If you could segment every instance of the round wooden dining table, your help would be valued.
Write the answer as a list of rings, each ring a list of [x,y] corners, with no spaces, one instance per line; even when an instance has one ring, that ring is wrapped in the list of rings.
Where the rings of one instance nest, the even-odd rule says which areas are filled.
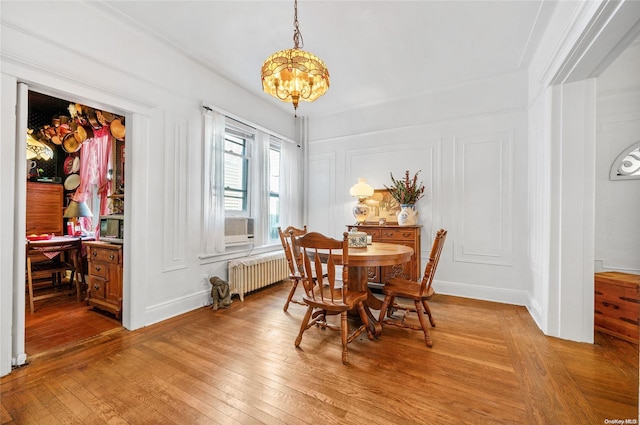
[[[374,242],[365,248],[349,248],[348,266],[349,284],[349,288],[353,290],[365,291],[369,294],[365,306],[365,310],[372,326],[375,335],[378,336],[382,333],[382,326],[372,314],[370,308],[378,310],[382,307],[382,301],[374,296],[368,286],[368,267],[375,266],[390,266],[402,264],[410,261],[414,251],[411,247],[395,244]]]

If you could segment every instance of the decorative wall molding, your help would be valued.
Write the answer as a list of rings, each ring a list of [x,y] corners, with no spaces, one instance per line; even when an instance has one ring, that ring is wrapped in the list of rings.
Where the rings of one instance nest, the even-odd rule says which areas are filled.
[[[187,250],[186,239],[189,201],[187,195],[189,185],[188,172],[188,156],[189,122],[186,118],[176,117],[174,113],[165,112],[164,165],[162,188],[164,201],[163,215],[163,272],[173,271],[186,268],[188,264],[186,257]]]
[[[425,227],[424,233],[427,238],[435,234],[434,227],[439,228],[443,226],[441,219],[443,203],[440,196],[442,189],[442,177],[441,173],[442,155],[442,138],[429,137],[421,140],[404,140],[398,144],[394,144],[391,151],[388,145],[349,150],[345,152],[345,164],[347,180],[355,182],[357,177],[365,177],[369,183],[376,189],[382,189],[391,183],[389,172],[393,172],[395,178],[402,178],[403,170],[409,170],[412,174],[420,170],[419,179],[425,183],[425,197],[417,203],[419,213],[418,222]]]
[[[513,131],[486,135],[456,137],[454,145],[455,150],[454,205],[456,236],[454,243],[454,261],[511,266],[512,262],[512,226],[513,196],[512,192],[513,166],[512,151]]]
[[[309,223],[314,223],[314,229],[319,232],[329,234],[333,234],[333,223],[343,223],[342,208],[342,203],[337,202],[336,192],[337,170],[338,170],[336,153],[323,153],[325,154],[310,155],[308,165],[309,173],[313,174],[308,190],[308,216]],[[327,206],[333,209],[327,210]]]

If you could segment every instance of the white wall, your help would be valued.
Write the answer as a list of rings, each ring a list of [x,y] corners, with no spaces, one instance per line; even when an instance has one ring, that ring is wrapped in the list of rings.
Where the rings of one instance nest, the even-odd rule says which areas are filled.
[[[6,307],[13,285],[24,285],[24,241],[17,236],[9,246],[4,237],[13,235],[14,222],[24,219],[14,211],[24,211],[24,197],[12,195],[13,177],[26,175],[25,162],[18,158],[23,139],[12,136],[14,127],[15,81],[23,81],[37,91],[126,115],[127,131],[126,193],[127,241],[125,245],[124,317],[123,324],[130,329],[138,328],[201,306],[208,302],[210,286],[203,276],[215,275],[226,276],[226,257],[208,263],[200,260],[202,195],[202,128],[201,105],[206,102],[291,139],[296,139],[295,122],[291,114],[277,109],[263,98],[256,97],[190,60],[160,41],[127,26],[103,4],[96,2],[39,2],[36,9],[32,2],[3,2],[1,8],[2,111],[2,155],[0,159],[0,185],[5,203],[0,219],[2,266],[13,265],[14,277],[4,272],[0,277],[0,292],[3,296],[0,322],[15,324],[22,313]],[[23,355],[24,345],[13,340],[7,326],[2,326],[0,338],[0,375],[8,374],[11,360]],[[21,177],[14,182],[18,188],[26,184]],[[14,332],[25,331],[19,326]]]
[[[595,271],[619,271],[640,274],[640,228],[637,223],[640,209],[640,179],[611,181],[608,174],[616,157],[634,143],[640,142],[640,39],[637,39],[612,65],[598,78],[597,99],[596,180]]]
[[[517,73],[498,79],[492,79],[371,107],[324,117],[311,117],[309,128],[309,227],[337,237],[354,220],[351,210],[356,201],[347,194],[358,177],[363,177],[375,188],[381,189],[390,184],[390,172],[398,179],[407,169],[412,173],[422,169],[420,176],[427,188],[427,196],[418,202],[419,222],[423,227],[421,262],[424,268],[436,230],[443,227],[449,231],[436,278],[438,293],[442,293],[525,305],[529,284],[526,266],[527,245],[520,242],[526,239],[527,129],[527,81],[525,73]]]

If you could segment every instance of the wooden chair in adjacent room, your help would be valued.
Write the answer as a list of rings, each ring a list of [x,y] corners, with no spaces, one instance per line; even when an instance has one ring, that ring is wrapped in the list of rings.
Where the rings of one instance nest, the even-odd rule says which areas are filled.
[[[370,329],[367,315],[363,304],[367,298],[367,292],[353,291],[349,289],[348,280],[348,234],[344,232],[342,240],[333,239],[316,232],[311,232],[304,235],[293,238],[294,250],[304,289],[303,300],[307,306],[307,310],[301,324],[300,331],[295,341],[295,346],[299,347],[305,331],[315,325],[322,327],[340,331],[342,344],[342,363],[349,364],[347,345],[360,335],[365,330],[369,339],[373,339],[373,334]],[[350,310],[357,310],[361,321],[357,329],[350,331],[348,325],[347,315]],[[327,320],[327,316],[340,314],[340,325],[336,325]],[[342,268],[341,276],[343,280],[339,279],[339,267]],[[327,263],[322,263],[324,257]]]
[[[428,262],[425,268],[424,274],[420,283],[399,277],[390,278],[382,289],[385,296],[380,312],[379,321],[384,326],[391,325],[423,331],[426,345],[432,348],[432,342],[429,332],[425,314],[428,316],[431,326],[436,327],[428,302],[435,292],[432,286],[433,280],[447,233],[445,229],[440,229],[437,233],[433,242]],[[421,326],[414,325],[406,322],[408,312],[416,312]],[[404,306],[396,303],[396,297],[405,298],[413,301],[415,308]],[[403,310],[403,317],[399,320],[393,318],[396,310]]]
[[[78,301],[80,301],[80,283],[78,277],[81,272],[81,265],[79,257],[81,250],[81,238],[62,240],[33,242],[27,240],[26,251],[26,277],[29,296],[30,312],[35,313],[34,302],[37,301],[60,296],[66,296],[75,293]],[[40,295],[34,295],[34,281],[50,283],[48,292]],[[63,289],[63,277],[70,272],[68,289]]]
[[[305,303],[297,299],[293,299],[300,280],[300,273],[298,272],[293,251],[292,238],[303,235],[307,233],[307,229],[306,224],[301,230],[292,226],[287,227],[284,231],[278,226],[278,231],[290,272],[289,278],[292,283],[287,299],[282,309],[286,312],[291,302],[303,305],[305,305]]]

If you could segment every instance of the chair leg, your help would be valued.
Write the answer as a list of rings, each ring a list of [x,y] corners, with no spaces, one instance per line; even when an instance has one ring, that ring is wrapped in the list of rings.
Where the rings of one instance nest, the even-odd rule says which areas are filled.
[[[80,283],[78,279],[78,275],[76,271],[72,270],[70,277],[70,283],[73,285],[75,283],[77,302],[80,302],[80,296],[81,298],[80,289]]]
[[[307,327],[309,320],[310,320],[313,309],[311,306],[308,306],[307,310],[301,324],[301,327],[298,335],[295,341],[295,347],[299,347],[300,344],[302,339],[302,336]]]
[[[286,312],[296,290],[298,285],[298,279],[292,279],[292,285],[286,301],[282,310]]]
[[[432,341],[430,337],[429,330],[428,330],[426,318],[420,303],[419,301],[415,301],[416,310],[418,315],[419,321],[421,325],[424,334],[425,340],[427,347],[432,347]]]
[[[432,317],[432,314],[429,306],[427,301],[423,299],[422,304],[424,307],[424,309],[427,314],[429,318],[430,323],[432,327],[436,327],[436,325]]]
[[[392,296],[387,295],[383,301],[383,303],[380,310],[379,318],[379,322],[381,325],[386,314],[387,314],[387,310],[390,305],[391,300]]]
[[[32,273],[31,262],[30,258],[27,258],[27,269],[28,285],[29,295],[30,311],[32,315],[34,313],[33,288]]]
[[[347,365],[349,363],[347,346],[348,342],[348,332],[347,311],[342,311],[341,314],[341,330],[342,352],[342,360],[343,364]],[[367,331],[370,332],[370,330]]]
[[[393,316],[394,313],[397,307],[395,304],[395,301],[396,297],[394,296],[390,296],[390,299],[389,304],[387,308],[387,316],[389,317]]]

